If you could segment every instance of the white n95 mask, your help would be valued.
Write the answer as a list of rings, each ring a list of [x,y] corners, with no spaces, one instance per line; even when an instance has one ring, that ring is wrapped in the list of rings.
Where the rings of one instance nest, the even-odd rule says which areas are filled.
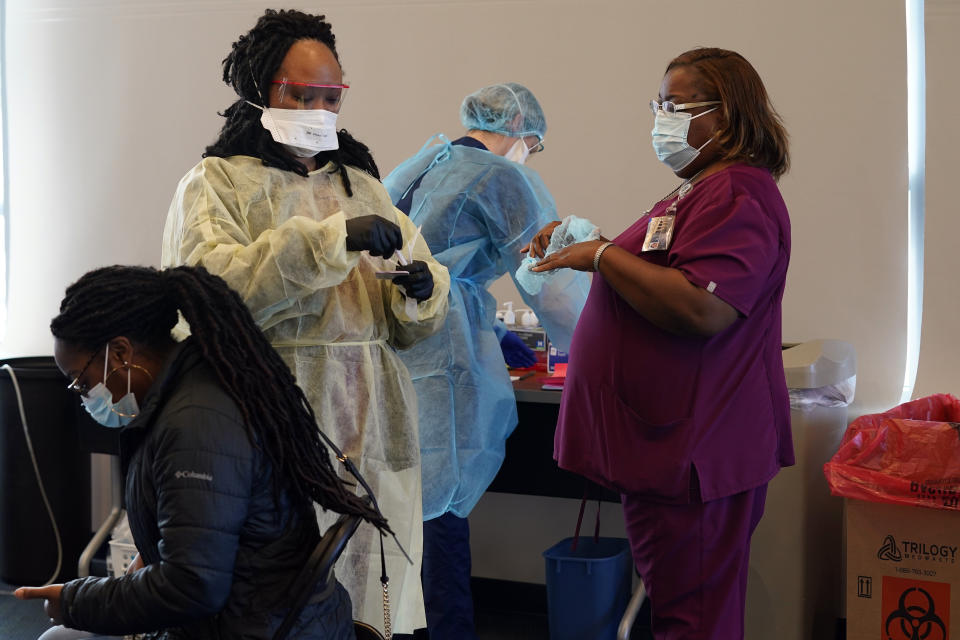
[[[81,401],[87,411],[95,421],[106,427],[117,428],[127,425],[139,414],[139,407],[135,396],[131,390],[131,371],[128,367],[128,393],[114,404],[112,394],[106,386],[105,381],[109,375],[107,371],[108,365],[109,344],[106,350],[104,369],[104,382],[100,382],[88,391],[86,395],[81,396]]]
[[[271,135],[273,140],[284,146],[294,156],[304,158],[313,156],[320,152],[338,149],[339,145],[336,128],[337,113],[319,109],[295,109],[267,108],[248,102],[262,111],[261,124]]]
[[[530,152],[529,148],[527,147],[523,138],[518,138],[517,140],[507,152],[504,157],[509,160],[517,163],[523,165]]]
[[[655,123],[652,132],[652,145],[660,161],[675,171],[681,170],[694,161],[704,147],[712,141],[712,137],[698,148],[691,147],[687,140],[690,121],[718,109],[715,107],[695,116],[681,112],[670,113],[659,109],[655,116]]]

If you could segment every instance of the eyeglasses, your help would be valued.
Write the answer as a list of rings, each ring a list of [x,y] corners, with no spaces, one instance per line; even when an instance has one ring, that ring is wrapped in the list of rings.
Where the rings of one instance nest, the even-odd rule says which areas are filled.
[[[523,142],[526,147],[529,154],[534,154],[543,151],[544,147],[543,138],[537,134],[531,134],[525,135],[520,138]],[[538,141],[531,146],[527,146],[527,139],[532,137],[535,137]]]
[[[676,104],[670,101],[665,101],[661,103],[654,99],[650,101],[650,109],[655,116],[659,110],[669,113],[674,113],[698,107],[721,104],[721,101],[710,101]]]
[[[90,390],[89,386],[85,384],[79,384],[79,380],[84,374],[86,370],[97,356],[100,353],[98,349],[90,358],[73,381],[67,385],[67,389],[85,397]]]
[[[273,80],[272,84],[279,85],[278,90],[279,102],[296,103],[298,108],[316,108],[317,103],[325,110],[338,113],[349,85],[343,84],[326,84],[295,82],[285,78],[281,80]]]

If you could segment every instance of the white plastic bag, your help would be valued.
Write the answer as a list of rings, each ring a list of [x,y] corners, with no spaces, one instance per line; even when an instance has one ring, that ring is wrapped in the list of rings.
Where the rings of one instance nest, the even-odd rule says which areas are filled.
[[[810,389],[788,389],[791,409],[803,410],[812,407],[841,407],[848,406],[853,402],[855,395],[856,377],[855,375],[845,380],[833,385]]]

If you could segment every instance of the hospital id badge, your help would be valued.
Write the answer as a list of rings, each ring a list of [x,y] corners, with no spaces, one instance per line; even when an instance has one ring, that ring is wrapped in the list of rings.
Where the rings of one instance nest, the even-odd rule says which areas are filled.
[[[642,246],[642,252],[668,250],[672,239],[675,219],[676,215],[665,215],[650,219],[648,225],[644,242]]]

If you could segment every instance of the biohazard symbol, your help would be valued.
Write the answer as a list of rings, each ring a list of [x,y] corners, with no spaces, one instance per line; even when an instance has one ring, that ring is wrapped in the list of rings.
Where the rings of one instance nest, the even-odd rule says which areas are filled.
[[[927,591],[918,587],[910,587],[903,592],[899,599],[899,608],[891,612],[885,623],[886,640],[947,640],[947,632],[943,621],[936,615],[933,598]],[[926,602],[924,606],[917,597],[910,598],[911,592],[921,593]],[[907,603],[909,597],[911,602]]]
[[[877,554],[878,559],[898,562],[902,561],[902,555],[897,547],[895,539],[892,535],[887,535],[884,540],[882,545]]]

